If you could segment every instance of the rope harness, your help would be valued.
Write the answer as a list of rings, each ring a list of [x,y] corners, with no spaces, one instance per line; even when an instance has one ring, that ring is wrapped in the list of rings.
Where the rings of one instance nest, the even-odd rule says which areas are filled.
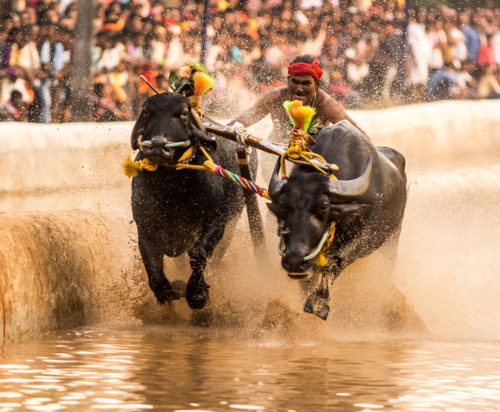
[[[226,169],[219,165],[216,165],[211,157],[203,146],[197,146],[202,152],[206,159],[202,165],[192,165],[186,161],[191,159],[195,149],[191,144],[190,140],[179,142],[166,144],[165,148],[182,147],[188,147],[178,160],[175,166],[171,166],[178,170],[186,169],[199,170],[204,170],[209,171],[228,180],[269,200],[271,199],[268,193],[267,189]],[[125,173],[128,177],[132,177],[136,176],[138,170],[145,170],[153,172],[157,170],[158,166],[151,164],[147,159],[132,161],[129,156],[123,163]],[[151,145],[150,141],[144,141],[140,143],[140,147]]]

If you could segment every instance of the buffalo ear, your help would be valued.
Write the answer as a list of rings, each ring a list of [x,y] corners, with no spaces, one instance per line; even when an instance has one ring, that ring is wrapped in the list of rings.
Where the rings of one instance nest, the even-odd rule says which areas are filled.
[[[271,203],[266,203],[266,204],[269,209],[275,216],[279,217],[279,212],[280,208],[278,204],[273,202]]]
[[[143,127],[142,124],[144,120],[143,121],[143,117],[142,110],[140,114],[140,115],[135,123],[131,134],[130,143],[133,150],[137,150],[139,148],[138,145],[138,140],[141,133],[140,131]]]
[[[359,204],[352,203],[348,204],[330,204],[330,219],[335,220],[341,218],[350,217],[348,218],[354,217],[360,214],[368,205],[364,204]]]

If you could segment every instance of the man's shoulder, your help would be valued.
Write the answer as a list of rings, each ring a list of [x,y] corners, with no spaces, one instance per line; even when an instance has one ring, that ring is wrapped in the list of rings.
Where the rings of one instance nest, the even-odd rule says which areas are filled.
[[[321,89],[318,89],[317,94],[317,106],[318,108],[325,107],[330,105],[334,105],[338,104],[336,100],[328,94],[328,93]]]

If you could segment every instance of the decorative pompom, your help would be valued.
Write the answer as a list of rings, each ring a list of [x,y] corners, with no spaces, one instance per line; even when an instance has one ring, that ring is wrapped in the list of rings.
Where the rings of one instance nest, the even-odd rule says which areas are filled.
[[[303,106],[302,101],[298,100],[292,101],[285,101],[283,104],[286,110],[293,125],[301,130],[308,131],[316,111],[313,107],[309,106]]]
[[[124,161],[122,165],[124,170],[125,175],[130,178],[135,177],[137,174],[137,166],[131,159],[129,155]]]
[[[318,267],[322,267],[326,266],[327,262],[327,260],[325,256],[321,251],[317,256],[316,259],[316,264]]]
[[[203,96],[206,92],[212,88],[215,82],[213,78],[209,74],[202,72],[198,71],[193,74],[194,88],[194,96]]]

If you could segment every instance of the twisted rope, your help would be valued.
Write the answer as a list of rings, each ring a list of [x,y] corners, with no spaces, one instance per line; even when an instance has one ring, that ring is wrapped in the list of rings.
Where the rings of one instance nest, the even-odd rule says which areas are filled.
[[[252,191],[262,197],[264,197],[269,200],[271,200],[267,192],[267,189],[262,187],[251,181],[236,174],[235,174],[228,170],[220,166],[217,166],[214,173],[227,179],[231,181],[248,190]]]

